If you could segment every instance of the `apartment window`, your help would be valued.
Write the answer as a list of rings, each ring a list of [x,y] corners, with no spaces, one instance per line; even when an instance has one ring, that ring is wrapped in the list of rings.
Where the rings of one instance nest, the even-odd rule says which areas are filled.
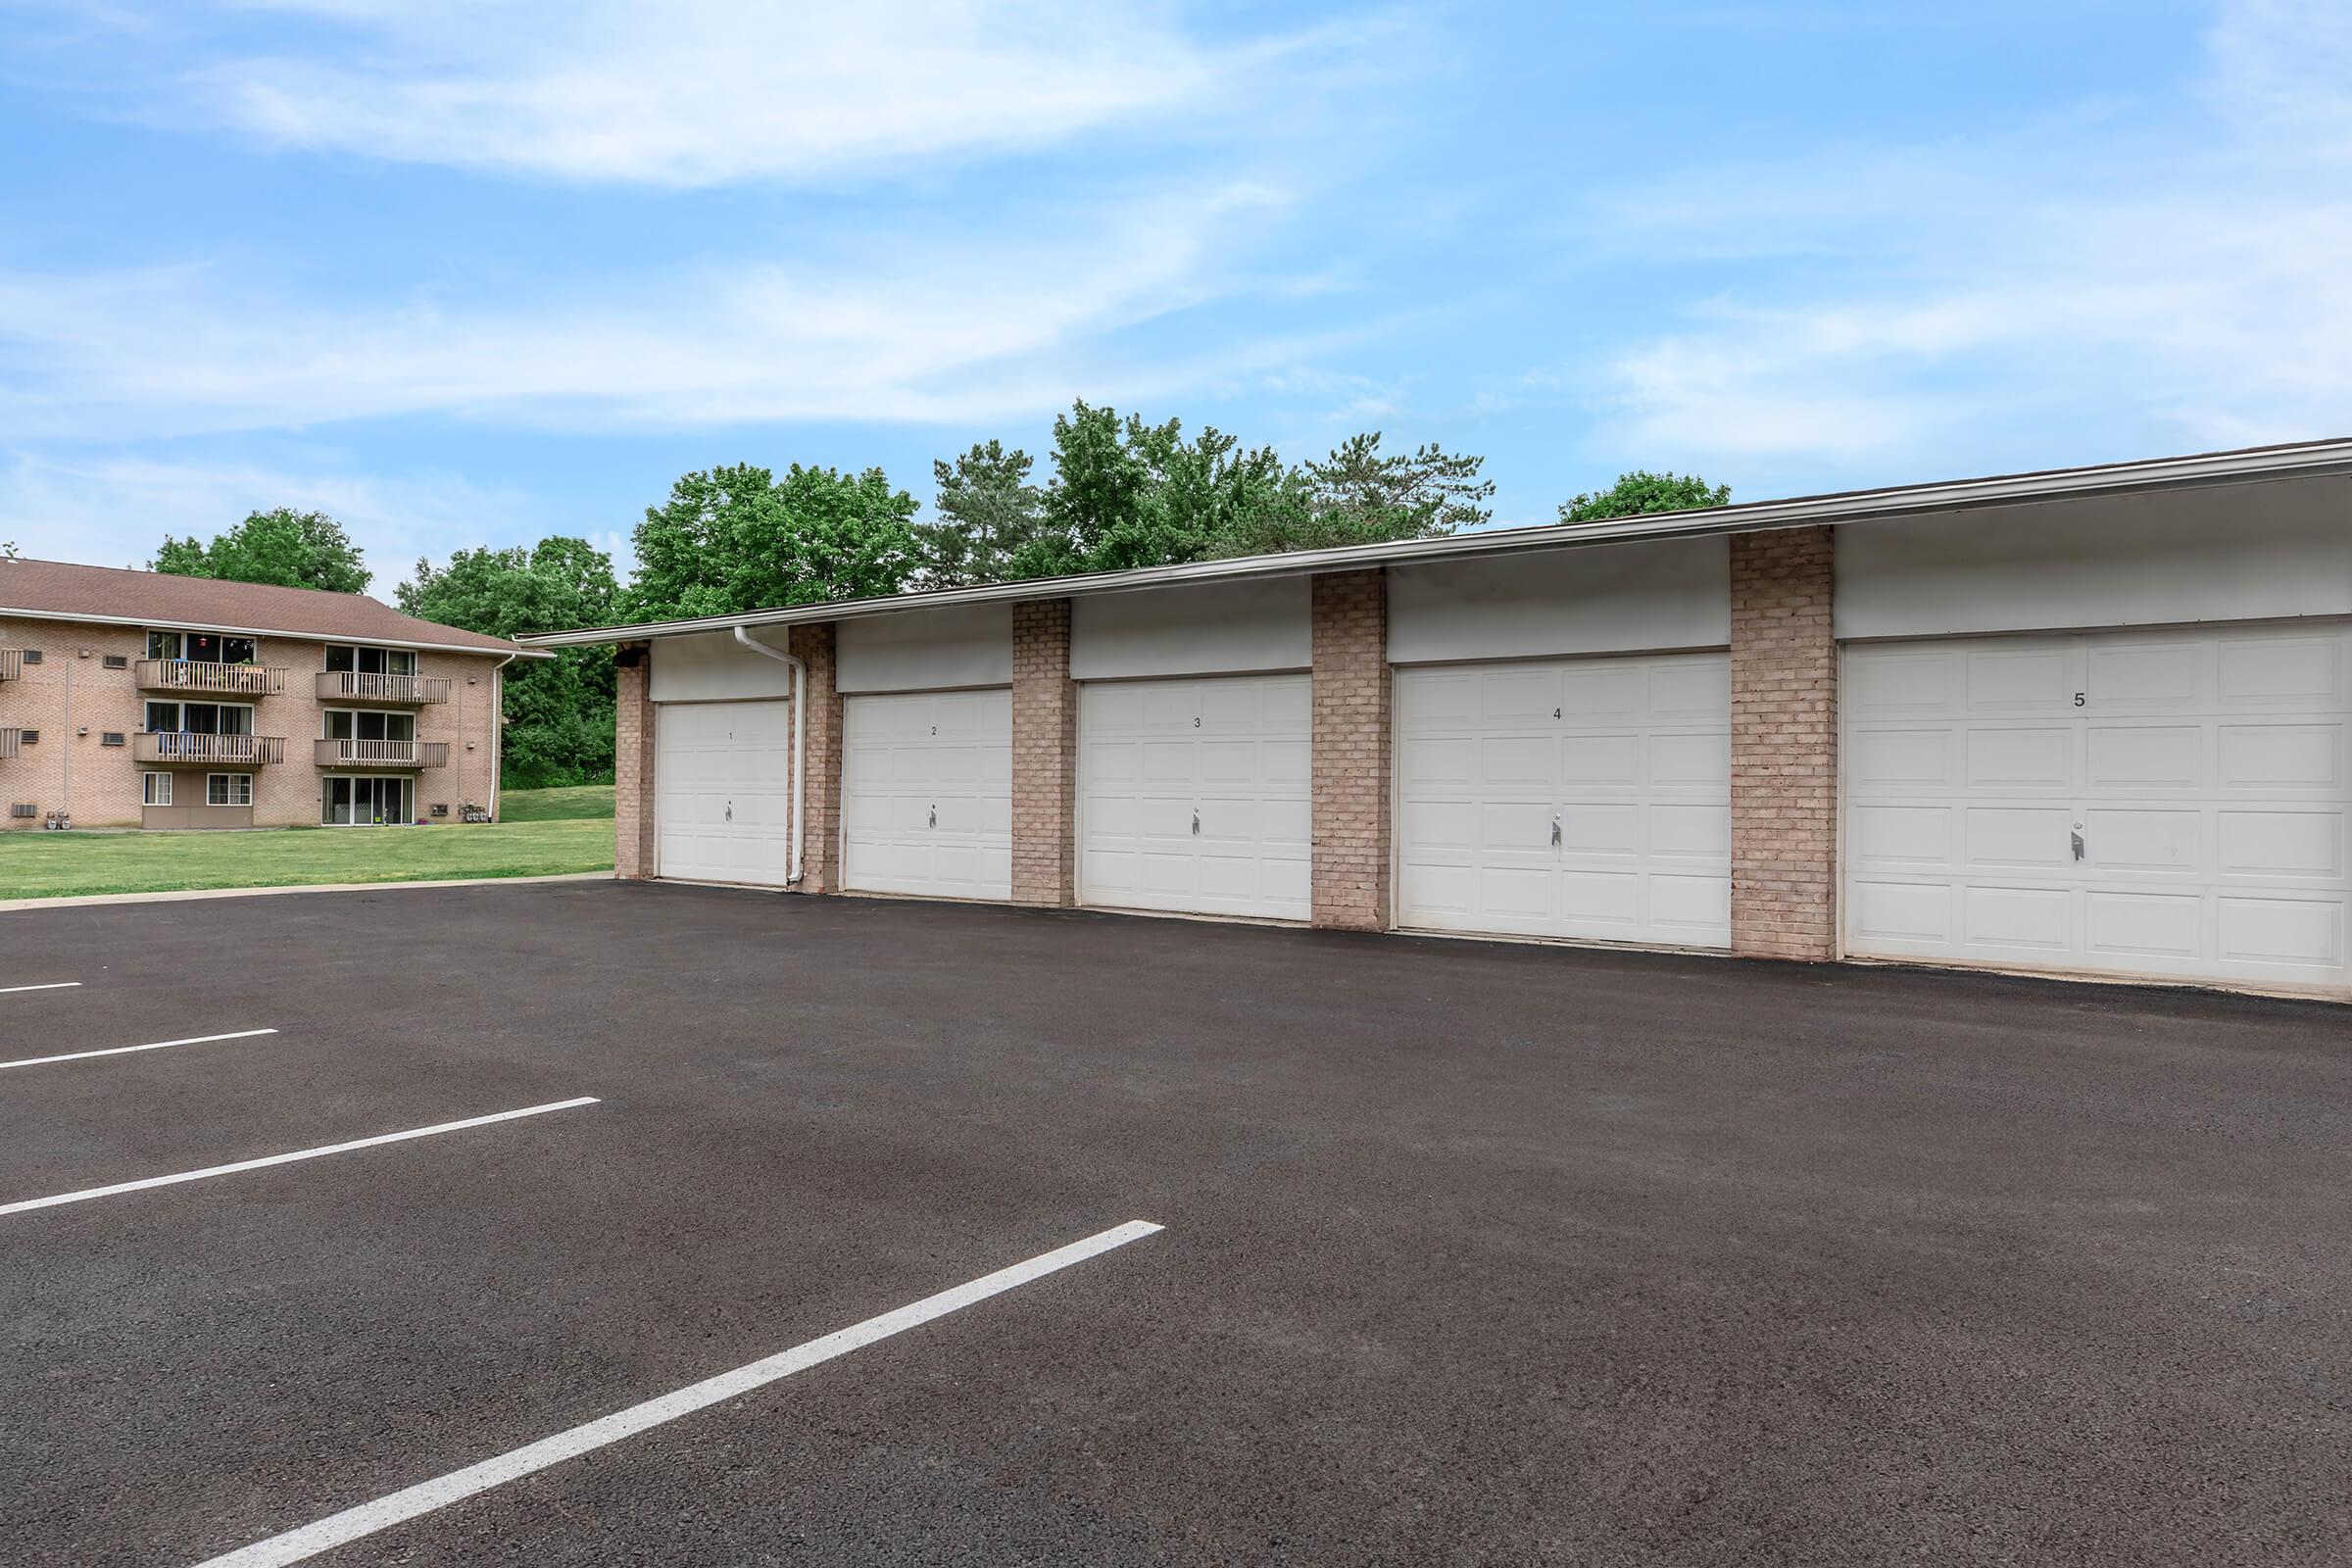
[[[257,641],[253,637],[204,632],[152,631],[148,633],[148,657],[152,659],[239,664],[253,662],[259,655]]]
[[[326,670],[372,674],[412,675],[416,671],[415,651],[357,645],[329,645],[326,650]]]
[[[22,652],[22,662],[27,665],[43,663],[43,650],[27,648]]]
[[[172,805],[173,785],[173,775],[160,771],[143,772],[143,805],[151,807],[168,807]]]
[[[332,740],[355,740],[408,742],[415,739],[415,716],[411,713],[365,710],[327,710],[324,714],[325,738]]]
[[[216,807],[249,807],[252,803],[252,775],[240,773],[230,774],[216,773],[208,775],[207,804]]]
[[[145,704],[146,729],[152,733],[181,732],[198,734],[248,735],[253,733],[253,709],[251,705],[166,702],[152,701]]]

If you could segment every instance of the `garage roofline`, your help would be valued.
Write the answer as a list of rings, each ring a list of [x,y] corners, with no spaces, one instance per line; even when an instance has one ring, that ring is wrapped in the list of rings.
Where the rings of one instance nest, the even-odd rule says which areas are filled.
[[[2352,474],[2352,436],[2104,465],[1799,497],[1587,523],[1544,525],[1002,583],[695,618],[523,636],[514,640],[534,649],[592,645],[762,626],[822,622],[919,611],[1128,591],[1174,585],[1254,580],[1380,565],[1443,562],[1634,541],[1716,536],[1811,525],[1876,520],[2098,496]]]

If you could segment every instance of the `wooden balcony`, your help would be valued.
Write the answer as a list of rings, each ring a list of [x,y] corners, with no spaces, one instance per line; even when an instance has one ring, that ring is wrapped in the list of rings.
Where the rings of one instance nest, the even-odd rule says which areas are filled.
[[[445,766],[449,748],[447,743],[405,740],[321,739],[314,741],[315,765],[323,768],[375,768],[401,770]]]
[[[132,737],[134,758],[140,762],[172,765],[256,766],[283,761],[283,737],[162,731],[137,733]]]
[[[23,651],[16,649],[0,649],[0,681],[21,680],[23,671]]]
[[[328,670],[316,675],[316,696],[320,702],[371,707],[412,708],[447,703],[453,683],[449,678]]]
[[[21,753],[21,730],[17,728],[0,728],[0,760],[16,759]]]
[[[136,682],[142,690],[189,696],[247,699],[282,693],[285,688],[287,669],[249,663],[225,663],[179,660],[142,659],[136,664]]]

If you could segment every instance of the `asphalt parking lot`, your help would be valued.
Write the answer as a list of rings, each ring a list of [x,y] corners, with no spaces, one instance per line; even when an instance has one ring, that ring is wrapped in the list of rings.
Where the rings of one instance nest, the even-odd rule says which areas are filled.
[[[275,896],[0,915],[0,1561],[81,1565],[618,1563],[2326,1563],[2352,1555],[2352,1012],[2341,1007],[2025,981],[624,884]],[[662,1422],[605,1419],[746,1368]],[[887,1315],[1030,1263],[917,1322]]]

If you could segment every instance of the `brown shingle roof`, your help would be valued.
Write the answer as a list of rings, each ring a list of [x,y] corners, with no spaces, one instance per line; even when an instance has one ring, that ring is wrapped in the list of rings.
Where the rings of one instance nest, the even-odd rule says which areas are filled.
[[[51,617],[85,617],[162,626],[442,647],[495,653],[524,653],[513,642],[410,616],[368,596],[23,559],[0,559],[0,614],[23,612]]]

